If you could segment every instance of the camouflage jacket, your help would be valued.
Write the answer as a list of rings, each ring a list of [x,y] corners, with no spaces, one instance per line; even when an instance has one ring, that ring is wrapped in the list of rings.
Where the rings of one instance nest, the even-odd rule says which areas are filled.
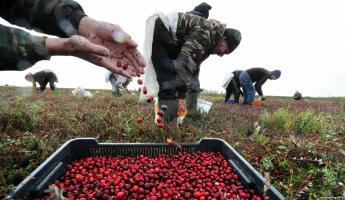
[[[187,58],[183,60],[189,65],[188,67],[192,73],[198,70],[200,65],[204,60],[208,58],[213,51],[216,45],[219,40],[223,35],[225,28],[221,23],[215,20],[211,19],[207,19],[197,16],[184,13],[179,13],[178,26],[177,24],[176,36],[177,42],[181,47],[180,56]],[[194,66],[190,64],[195,62]]]
[[[0,0],[0,16],[11,23],[29,29],[33,29],[40,32],[61,37],[68,37],[77,33],[77,29],[79,25],[80,20],[85,14],[81,6],[72,0]],[[34,36],[22,30],[8,27],[0,25],[0,70],[24,70],[39,61],[50,58],[45,45],[44,37]]]

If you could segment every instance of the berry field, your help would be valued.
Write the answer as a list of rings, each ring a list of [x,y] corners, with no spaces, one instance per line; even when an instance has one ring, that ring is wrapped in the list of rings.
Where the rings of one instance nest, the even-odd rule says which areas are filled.
[[[317,199],[321,197],[334,197],[345,196],[345,98],[306,98],[300,102],[284,97],[270,97],[258,107],[224,104],[222,95],[216,94],[203,94],[201,98],[213,102],[213,106],[209,114],[204,114],[196,112],[188,113],[185,123],[179,127],[174,124],[165,124],[159,127],[154,123],[153,103],[140,105],[137,103],[138,95],[125,95],[119,98],[112,97],[110,91],[96,90],[91,91],[94,97],[90,98],[77,98],[71,95],[71,89],[59,89],[53,93],[43,93],[26,88],[0,87],[0,197],[4,197],[8,193],[41,163],[67,140],[78,137],[94,137],[100,142],[153,142],[166,143],[168,138],[176,143],[197,141],[204,137],[214,137],[224,139],[233,147],[253,166],[262,174],[270,177],[270,182],[285,196],[289,199]],[[195,196],[200,197],[205,193],[190,193],[191,197]],[[208,180],[212,185],[218,180]],[[178,168],[173,170],[178,174]],[[133,189],[139,191],[141,187]],[[183,162],[178,157],[178,162]],[[142,173],[137,176],[142,178]],[[180,154],[185,157],[191,156]],[[169,180],[173,182],[178,180]]]

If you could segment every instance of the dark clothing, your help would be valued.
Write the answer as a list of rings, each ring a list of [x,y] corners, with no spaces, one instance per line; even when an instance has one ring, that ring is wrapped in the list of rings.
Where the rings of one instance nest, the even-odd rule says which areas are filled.
[[[199,96],[199,94],[203,91],[200,87],[199,75],[200,71],[200,66],[198,66],[199,70],[197,70],[192,74],[192,78],[191,83],[186,94],[186,101],[187,109],[188,111],[192,111],[197,109],[197,100]],[[192,11],[186,13],[193,15],[199,16],[204,18],[207,19],[209,15],[209,11],[212,7],[208,4],[204,2],[195,7]]]
[[[180,98],[184,99],[186,95],[187,89],[190,85],[193,74],[199,70],[200,65],[213,51],[216,44],[224,32],[224,27],[218,22],[214,20],[207,20],[203,18],[183,13],[179,13],[175,40],[159,18],[156,21],[153,39],[152,50],[152,55],[151,59],[157,75],[157,79],[159,86],[159,90],[158,97],[164,99],[173,99]]]
[[[61,37],[68,37],[77,33],[80,20],[85,14],[81,6],[76,2],[72,0],[0,0],[0,16],[9,22],[16,25],[24,27],[28,29],[33,29],[40,32]],[[45,41],[44,37],[30,35],[30,34],[22,30],[8,27],[0,25],[0,70],[24,70],[41,60],[48,60],[50,57],[45,46]]]
[[[40,90],[43,91],[45,90],[48,83],[49,83],[51,90],[55,90],[55,86],[54,82],[58,82],[58,81],[57,77],[55,73],[49,70],[42,70],[44,71],[40,71],[34,74],[33,73],[33,78],[35,82],[38,82],[40,86]]]
[[[241,85],[239,81],[239,77],[240,75],[243,71],[238,70],[233,72],[234,76],[228,85],[226,89],[225,102],[227,102],[232,94],[234,94],[234,99],[235,103],[239,103],[239,99],[241,94],[243,97],[243,94],[240,88],[241,88]]]
[[[195,7],[192,11],[186,13],[199,16],[207,19],[209,15],[209,11],[212,7],[208,4],[204,2],[205,3],[202,3]]]
[[[246,70],[250,77],[252,81],[252,83],[255,83],[255,89],[260,96],[264,95],[263,94],[262,89],[262,85],[268,80],[266,79],[270,79],[272,75],[272,72],[267,70],[263,68],[252,68],[247,70]]]
[[[157,77],[157,81],[159,85],[159,89],[158,96],[159,98],[164,99],[171,100],[176,99],[177,87],[175,79],[176,79],[176,74],[174,66],[174,63],[179,51],[178,47],[169,31],[165,27],[162,21],[158,18],[156,21],[155,26],[152,47],[152,54],[151,58]]]
[[[215,20],[208,20],[204,18],[197,16],[190,15],[185,13],[179,13],[179,17],[176,34],[179,46],[182,48],[180,54],[188,58],[188,60],[183,61],[182,65],[188,64],[188,61],[196,65],[192,66],[187,67],[193,72],[197,70],[202,62],[210,56],[214,49],[218,41],[220,40],[224,33],[225,27],[219,22]]]
[[[302,98],[302,94],[300,92],[296,91],[293,96],[293,99],[296,100],[301,100]]]
[[[192,111],[197,109],[197,100],[200,94],[200,93],[204,90],[200,88],[199,74],[199,70],[195,73],[193,73],[191,83],[186,94],[186,101],[187,111]]]
[[[241,86],[240,83],[239,78],[241,74],[243,71],[241,70],[236,70],[232,72],[234,75],[233,79],[234,79],[235,82],[237,87],[238,87],[238,91],[240,91]]]

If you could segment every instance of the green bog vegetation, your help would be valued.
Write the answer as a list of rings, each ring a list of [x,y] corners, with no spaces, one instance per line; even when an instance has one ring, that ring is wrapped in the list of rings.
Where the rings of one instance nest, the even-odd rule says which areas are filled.
[[[203,94],[201,98],[213,102],[213,107],[208,114],[196,112],[188,113],[185,123],[179,127],[174,124],[168,124],[163,128],[159,128],[153,123],[154,117],[154,104],[146,104],[138,105],[138,94],[126,95],[120,98],[114,98],[109,91],[91,91],[95,97],[89,98],[76,98],[71,93],[71,89],[59,89],[51,94],[34,91],[29,88],[0,87],[0,197],[4,197],[8,193],[61,145],[70,139],[78,137],[95,137],[101,142],[164,142],[167,138],[171,138],[176,142],[198,141],[201,137],[215,137],[224,139],[231,145],[252,165],[262,174],[269,172],[272,184],[285,196],[291,199],[316,199],[322,197],[328,197],[345,196],[345,102],[344,98],[307,98],[301,101],[296,101],[286,97],[270,97],[257,108],[248,106],[224,104],[222,95],[209,93]]]

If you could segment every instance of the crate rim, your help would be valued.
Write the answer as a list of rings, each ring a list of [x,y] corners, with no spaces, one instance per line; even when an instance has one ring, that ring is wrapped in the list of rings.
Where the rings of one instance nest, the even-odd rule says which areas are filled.
[[[66,148],[72,143],[76,141],[86,140],[87,141],[93,141],[97,144],[102,146],[105,145],[114,145],[112,144],[121,145],[130,145],[134,146],[149,145],[161,146],[159,145],[167,146],[169,145],[165,143],[145,142],[136,143],[126,142],[98,142],[97,138],[91,137],[78,137],[76,138],[70,139],[68,140],[57,149],[43,162],[33,171],[20,183],[14,188],[11,193],[4,198],[5,199],[11,199],[12,193],[14,193],[17,189],[26,184],[32,179],[36,177],[35,176],[41,170],[41,166],[45,166],[45,165],[49,164],[49,162],[65,148]],[[218,141],[222,143],[228,148],[232,150],[232,153],[236,154],[236,155],[241,161],[245,165],[262,181],[264,182],[264,177],[240,154],[227,142],[223,139],[221,138],[207,137],[203,137],[198,140],[199,141],[189,142],[185,142],[177,143],[183,146],[184,145],[196,145],[200,144],[204,141]],[[272,185],[271,184],[270,188],[274,193],[278,194],[279,198],[281,199],[285,199],[285,197]]]

